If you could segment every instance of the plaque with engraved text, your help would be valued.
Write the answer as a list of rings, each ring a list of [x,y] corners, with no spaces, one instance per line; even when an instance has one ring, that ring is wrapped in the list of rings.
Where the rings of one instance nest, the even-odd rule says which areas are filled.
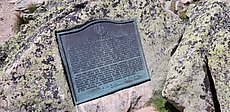
[[[78,29],[71,29],[67,31],[61,31],[56,33],[62,59],[64,64],[72,94],[73,98],[75,104],[79,104],[102,96],[137,84],[150,80],[145,62],[145,60],[141,43],[137,27],[135,21],[116,22],[107,20],[98,20],[89,23]]]

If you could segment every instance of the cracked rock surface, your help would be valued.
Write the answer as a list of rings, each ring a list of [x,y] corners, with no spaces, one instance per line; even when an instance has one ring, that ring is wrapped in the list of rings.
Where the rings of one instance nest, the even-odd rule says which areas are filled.
[[[173,103],[175,107],[186,112],[206,112],[214,111],[219,109],[224,112],[230,110],[229,103],[229,67],[229,39],[230,32],[229,19],[229,4],[217,0],[211,1],[201,1],[194,4],[190,4],[189,7],[182,5],[174,0],[165,3],[161,0],[83,0],[49,0],[39,6],[33,14],[23,14],[23,17],[30,18],[29,23],[22,25],[19,32],[2,46],[0,46],[0,111],[11,111],[15,112],[24,111],[59,111],[96,112],[122,112],[138,110],[145,106],[155,92],[161,91],[164,85],[163,94],[169,102]],[[74,106],[72,100],[58,48],[54,31],[58,31],[80,26],[91,21],[99,19],[124,20],[135,19],[140,35],[149,72],[151,77],[151,81],[137,86],[122,90],[101,98],[76,106]]]
[[[220,2],[215,0],[213,1],[208,1],[200,2],[195,5],[191,5],[188,10],[189,21],[184,33],[181,41],[177,49],[170,60],[169,64],[170,66],[165,85],[164,89],[162,93],[166,98],[181,110],[186,112],[199,111],[219,111],[226,112],[230,110],[230,88],[229,84],[230,74],[229,70],[230,66],[230,45],[230,20],[229,22],[230,14],[230,8],[228,3]]]
[[[86,112],[90,111],[105,112],[123,112],[127,111],[138,110],[146,105],[155,91],[161,90],[168,70],[166,64],[167,65],[170,58],[170,53],[181,36],[184,31],[184,22],[166,11],[162,8],[160,3],[156,1],[142,0],[125,1],[121,0],[109,1],[111,0],[95,1],[83,0],[75,2],[71,0],[59,1],[51,0],[43,4],[32,14],[24,14],[23,17],[28,18],[34,18],[29,21],[29,24],[23,24],[21,27],[21,31],[7,42],[4,46],[0,47],[1,51],[0,56],[0,83],[1,87],[0,98],[1,103],[0,107],[1,111],[73,111]],[[75,27],[96,19],[108,19],[117,21],[124,20],[135,19],[139,30],[144,51],[152,81],[114,93],[104,97],[76,106],[73,105],[71,96],[62,64],[55,36],[55,31],[63,30],[69,28]]]

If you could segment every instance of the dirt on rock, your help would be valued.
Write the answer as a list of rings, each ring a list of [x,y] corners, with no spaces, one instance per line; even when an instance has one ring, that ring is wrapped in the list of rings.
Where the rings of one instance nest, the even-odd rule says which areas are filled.
[[[9,3],[11,2],[8,0],[0,0],[0,45],[4,44],[4,42],[6,42],[14,33],[12,29],[13,25],[14,27],[15,19],[15,15],[16,11],[14,11],[14,5]]]

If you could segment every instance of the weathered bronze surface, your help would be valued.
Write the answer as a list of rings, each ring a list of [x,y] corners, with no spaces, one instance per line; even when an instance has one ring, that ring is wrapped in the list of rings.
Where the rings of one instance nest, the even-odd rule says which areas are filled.
[[[148,73],[146,65],[139,35],[137,27],[135,21],[117,22],[110,21],[106,20],[99,20],[87,24],[79,29],[74,29],[67,31],[61,31],[56,33],[61,54],[64,65],[67,73],[68,79],[70,86],[74,99],[75,104],[77,104],[94,99],[113,92],[132,86],[148,80],[150,79]]]

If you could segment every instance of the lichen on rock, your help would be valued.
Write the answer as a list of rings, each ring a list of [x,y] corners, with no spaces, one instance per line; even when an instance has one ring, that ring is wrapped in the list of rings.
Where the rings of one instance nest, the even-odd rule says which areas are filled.
[[[116,1],[104,0],[101,1],[85,0],[76,1],[72,0],[49,0],[43,4],[32,14],[25,14],[24,17],[28,18],[32,18],[28,24],[23,25],[20,32],[8,41],[5,45],[1,47],[0,58],[0,111],[92,111],[105,112],[110,111],[119,112],[137,110],[145,106],[145,105],[152,96],[154,92],[161,90],[166,83],[162,94],[180,110],[189,111],[212,111],[217,110],[213,99],[212,82],[208,79],[213,79],[221,111],[225,111],[229,110],[229,65],[229,19],[229,4],[223,2],[209,1],[202,1],[189,6],[183,13],[183,17],[189,17],[189,21],[183,21],[182,17],[177,15],[181,10],[179,8],[167,9],[164,5],[157,0],[152,1],[148,0],[114,0]],[[116,21],[134,19],[136,20],[142,43],[147,64],[151,78],[151,81],[140,85],[119,91],[104,97],[75,106],[73,104],[64,69],[62,63],[55,35],[56,31],[80,27],[84,24],[99,19],[107,19]],[[168,80],[165,81],[166,75]]]
[[[228,68],[230,68],[229,59],[230,53],[228,44],[230,40],[229,36],[230,32],[229,27],[229,17],[230,11],[229,4],[225,2],[220,2],[213,0],[215,1],[204,1],[200,2],[195,5],[191,5],[188,12],[189,18],[189,22],[187,26],[183,35],[182,40],[177,49],[175,53],[172,57],[170,61],[170,68],[169,72],[167,76],[167,80],[162,94],[170,101],[175,105],[182,110],[186,112],[195,111],[226,111],[226,112],[230,109],[229,100],[230,99],[229,92],[229,72]]]
[[[108,111],[113,110],[118,112],[139,109],[145,105],[152,96],[152,92],[161,89],[164,82],[165,73],[167,72],[167,60],[169,60],[171,50],[184,31],[183,23],[180,19],[176,18],[162,9],[160,3],[156,2],[134,0],[136,1],[122,1],[118,0],[113,2],[108,0],[100,1],[89,1],[85,0],[77,2],[65,0],[67,1],[49,1],[42,5],[33,14],[22,15],[27,18],[34,18],[27,24],[22,26],[23,32],[20,32],[6,44],[2,48],[3,54],[1,57],[1,74],[0,82],[3,87],[0,98],[3,101],[8,103],[2,107],[3,111],[72,111],[76,110],[79,111]],[[55,31],[66,29],[78,26],[97,19],[108,19],[116,21],[123,20],[135,19],[137,23],[145,53],[150,73],[153,78],[153,81],[134,87],[120,91],[105,97],[74,107],[68,85],[66,79],[66,75],[64,72],[55,36]]]

